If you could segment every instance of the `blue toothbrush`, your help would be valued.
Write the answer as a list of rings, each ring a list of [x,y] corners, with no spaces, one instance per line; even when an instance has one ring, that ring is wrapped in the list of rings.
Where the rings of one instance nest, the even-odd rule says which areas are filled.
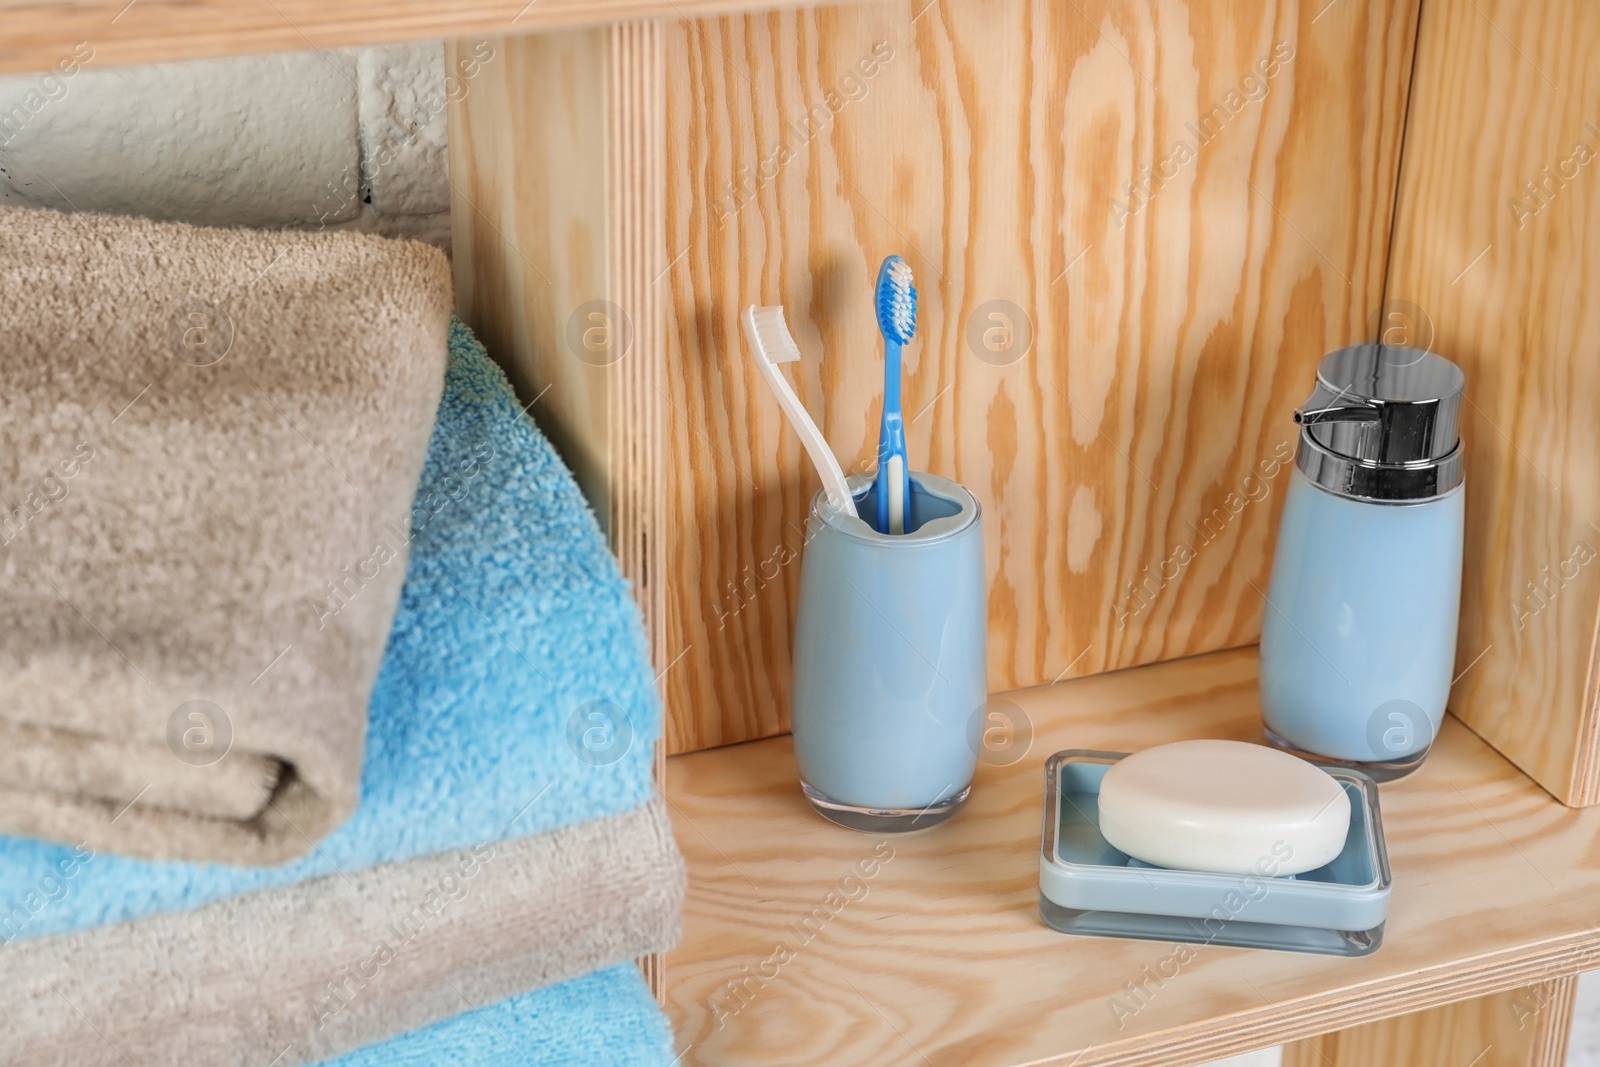
[[[901,406],[902,346],[910,342],[915,332],[917,292],[912,283],[912,270],[900,256],[890,255],[881,264],[875,292],[875,311],[885,344],[885,379],[876,482],[876,526],[879,533],[903,534],[910,507],[910,489]]]

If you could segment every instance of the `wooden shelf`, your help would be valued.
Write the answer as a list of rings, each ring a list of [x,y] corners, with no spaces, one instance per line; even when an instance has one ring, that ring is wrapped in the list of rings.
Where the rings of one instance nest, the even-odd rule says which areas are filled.
[[[944,826],[909,836],[878,838],[835,828],[809,811],[800,796],[790,740],[777,738],[669,759],[666,790],[691,879],[684,939],[667,958],[668,1005],[685,1064],[825,1063],[830,1065],[1189,1064],[1548,980],[1600,965],[1600,811],[1566,809],[1453,718],[1421,771],[1381,790],[1395,888],[1383,948],[1356,960],[1203,946],[1119,1026],[1111,1008],[1175,952],[1172,944],[1061,936],[1042,925],[1036,911],[1043,758],[1061,748],[1137,749],[1186,737],[1258,738],[1255,650],[1251,647],[1006,694],[1032,721],[1035,733],[1028,756],[1010,767],[980,766],[969,807]],[[894,855],[806,942],[795,930],[885,840]],[[769,962],[781,943],[795,953],[786,963]],[[745,981],[743,1007],[727,983]]]
[[[309,0],[0,0],[0,73],[50,69],[85,41],[93,47],[93,66],[175,60],[202,57],[539,31],[627,20],[670,19],[762,9],[774,4],[760,0],[349,0],[339,3]]]

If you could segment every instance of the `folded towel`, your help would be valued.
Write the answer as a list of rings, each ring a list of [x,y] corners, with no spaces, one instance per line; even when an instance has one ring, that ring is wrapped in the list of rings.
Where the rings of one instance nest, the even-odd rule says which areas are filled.
[[[19,941],[0,954],[0,990],[7,1010],[0,1018],[0,1048],[9,1067],[224,1067],[294,1067],[328,1058],[458,1014],[471,1005],[491,1003],[670,946],[677,939],[683,875],[661,800],[632,812],[510,841],[315,879],[300,885],[221,900],[196,909],[50,938]]]
[[[255,232],[6,208],[0,211],[0,336],[0,738],[0,829],[143,856],[270,864],[302,854],[349,815],[356,801],[367,706],[403,581],[404,545],[375,556],[391,522],[405,523],[439,402],[450,301],[449,264],[429,246],[346,233]]]
[[[406,586],[372,702],[360,809],[309,856],[278,868],[151,862],[28,839],[0,837],[0,989],[0,1043],[11,1063],[89,1066],[124,1062],[98,1035],[140,1048],[139,1064],[268,1064],[292,1067],[435,1021],[463,1007],[450,981],[478,1005],[672,943],[684,884],[681,863],[657,808],[625,816],[652,797],[651,772],[661,717],[637,609],[574,480],[520,409],[503,375],[458,323],[437,424],[423,472]],[[446,901],[457,892],[442,881],[453,864],[467,888],[415,942],[385,965],[374,932],[408,920],[426,886]],[[582,826],[564,834],[610,833],[602,862],[564,837],[509,842],[468,881],[459,850],[609,816],[632,820],[625,831]],[[539,868],[550,848],[561,857],[559,885],[540,881]],[[330,981],[351,991],[330,1001]],[[205,913],[170,914],[216,901]]]
[[[540,1067],[669,1067],[676,1062],[671,1031],[635,965],[624,964],[483,1008],[339,1058],[324,1067]]]

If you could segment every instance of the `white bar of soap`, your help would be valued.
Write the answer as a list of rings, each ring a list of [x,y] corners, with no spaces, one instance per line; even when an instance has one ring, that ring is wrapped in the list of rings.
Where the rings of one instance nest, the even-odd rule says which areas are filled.
[[[1342,851],[1350,823],[1350,801],[1339,781],[1307,761],[1266,746],[1226,740],[1193,740],[1165,744],[1130,755],[1111,766],[1103,778],[1097,800],[1101,833],[1111,845],[1130,856],[1161,867],[1206,872],[1276,876],[1308,872],[1327,864]]]

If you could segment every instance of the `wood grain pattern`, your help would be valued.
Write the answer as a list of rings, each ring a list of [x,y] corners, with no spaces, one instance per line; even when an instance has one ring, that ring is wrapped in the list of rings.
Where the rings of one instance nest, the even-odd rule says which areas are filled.
[[[1294,1043],[1284,1048],[1283,1067],[1563,1067],[1577,978],[1567,976]]]
[[[569,347],[565,328],[581,304],[613,295],[606,141],[610,132],[607,96],[608,33],[596,30],[528,37],[487,39],[488,57],[471,83],[471,91],[450,109],[450,160],[455,278],[459,313],[510,375],[519,395],[538,404],[531,412],[555,444],[603,521],[609,516],[610,416],[617,374]],[[449,45],[446,65],[454,70],[473,54],[466,41]]]
[[[1600,742],[1593,649],[1600,598],[1600,531],[1600,422],[1593,415],[1600,389],[1600,304],[1591,298],[1600,277],[1600,63],[1600,8],[1573,0],[1533,5],[1485,0],[1443,0],[1427,5],[1421,31],[1388,296],[1441,353],[1461,363],[1466,372],[1467,544],[1461,632],[1451,710],[1559,798],[1574,805],[1600,802]]]
[[[1157,986],[1132,1016],[1110,1010],[1172,952],[1171,944],[1057,935],[1037,918],[1037,862],[1043,757],[1066,747],[1126,751],[1190,737],[1259,738],[1255,649],[1240,649],[1006,694],[1032,720],[1032,749],[1012,766],[981,765],[968,808],[939,828],[885,840],[836,828],[808,810],[799,792],[790,739],[780,738],[669,759],[667,793],[692,876],[685,937],[669,956],[671,1012],[684,1064],[972,1065],[1124,1065],[1189,1064],[1564,977],[1600,964],[1600,811],[1575,811],[1562,806],[1452,718],[1422,771],[1383,788],[1382,805],[1394,883],[1384,945],[1372,956],[1351,960],[1210,946]],[[894,851],[871,878],[844,881],[881,844]],[[821,905],[833,917],[803,940],[795,926]],[[770,964],[780,943],[793,947],[793,959]]]
[[[503,366],[541,428],[562,454],[595,510],[643,613],[654,665],[664,667],[664,461],[662,301],[657,292],[662,269],[664,181],[661,31],[653,21],[542,35],[451,43],[446,50],[450,70],[477,63],[469,89],[449,110],[454,262],[458,312]],[[659,956],[640,962],[655,995],[664,996],[665,970]],[[663,749],[657,744],[658,782]]]
[[[606,530],[656,637],[662,631],[660,514],[663,501],[661,304],[654,286],[662,267],[661,38],[656,23],[637,23],[600,29],[452,44],[446,57],[452,66],[489,49],[469,93],[451,108],[452,219],[458,309],[494,357],[502,362],[534,417],[567,461]]]
[[[0,0],[0,73],[48,70],[82,41],[93,46],[95,65],[115,65],[241,54],[473,36],[541,32],[609,23],[768,8],[772,0],[345,0],[339,4],[315,0],[95,0]]]
[[[642,608],[653,663],[658,671],[666,668],[665,475],[665,296],[659,285],[664,264],[665,155],[663,37],[659,22],[620,23],[606,30],[610,43],[608,98],[612,112],[606,150],[609,226],[610,298],[630,322],[627,348],[607,370],[615,375],[611,390],[612,412],[608,422],[611,481],[609,530],[612,544]]]
[[[1416,8],[1411,0],[1346,3],[1316,18],[1324,3],[1148,5],[1128,0],[1063,3],[921,1],[680,22],[667,30],[668,219],[673,567],[670,611],[669,744],[675,753],[786,730],[789,652],[803,516],[817,479],[744,351],[735,316],[745,303],[783,304],[807,361],[789,372],[846,467],[861,469],[874,456],[882,369],[869,292],[879,259],[892,251],[908,256],[922,292],[918,338],[908,350],[905,407],[912,465],[963,481],[984,505],[990,588],[990,688],[999,690],[1255,641],[1294,428],[1288,413],[1308,390],[1320,355],[1370,333],[1381,291]],[[997,353],[983,341],[1009,324],[1012,348]]]
[[[1565,1067],[1576,1003],[1578,980],[1577,976],[1567,976],[1525,987],[1531,994],[1513,1003],[1513,1010],[1520,1019],[1531,1006],[1537,1013],[1531,1027],[1534,1032],[1529,1042],[1529,1062],[1536,1067]]]

